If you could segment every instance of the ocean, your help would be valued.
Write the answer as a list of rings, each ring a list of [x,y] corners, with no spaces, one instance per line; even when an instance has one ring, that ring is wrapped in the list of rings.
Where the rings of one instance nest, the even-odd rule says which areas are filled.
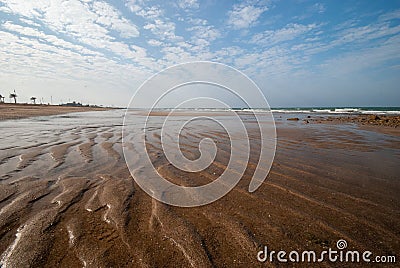
[[[329,114],[368,114],[395,115],[400,115],[400,107],[276,107],[269,109],[274,113],[288,113],[292,114],[296,113]],[[156,108],[152,110],[159,111],[168,111],[172,110],[179,111],[179,110],[186,111],[195,111],[214,112],[230,110],[238,111],[259,112],[257,113],[270,111],[266,108],[233,108],[229,109],[223,108],[181,108],[177,109],[173,108]],[[128,108],[131,110],[142,110],[140,109]]]
[[[400,114],[400,107],[299,107],[295,108],[271,108],[272,112],[283,113],[303,113],[336,114],[391,114],[396,115]]]

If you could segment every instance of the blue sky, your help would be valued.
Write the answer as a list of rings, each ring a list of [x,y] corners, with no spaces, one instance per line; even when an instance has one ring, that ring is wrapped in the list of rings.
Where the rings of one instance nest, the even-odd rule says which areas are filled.
[[[230,65],[242,71],[256,82],[265,94],[271,106],[400,106],[400,1],[309,1],[305,0],[269,1],[243,1],[189,0],[167,1],[133,0],[94,1],[90,0],[41,0],[33,1],[11,0],[0,0],[0,94],[7,96],[14,88],[22,101],[27,103],[32,95],[49,102],[52,95],[54,103],[71,100],[110,105],[125,106],[139,85],[151,75],[171,65],[196,60],[214,61]]]

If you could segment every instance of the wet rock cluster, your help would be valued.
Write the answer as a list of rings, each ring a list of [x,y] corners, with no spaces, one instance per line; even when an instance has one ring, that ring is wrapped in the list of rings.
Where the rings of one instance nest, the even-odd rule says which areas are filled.
[[[400,116],[396,115],[374,115],[368,114],[370,115],[355,115],[347,116],[331,116],[314,119],[309,120],[318,123],[331,122],[336,123],[334,122],[341,123],[354,123],[364,125],[371,125],[391,127],[395,128],[400,127]]]

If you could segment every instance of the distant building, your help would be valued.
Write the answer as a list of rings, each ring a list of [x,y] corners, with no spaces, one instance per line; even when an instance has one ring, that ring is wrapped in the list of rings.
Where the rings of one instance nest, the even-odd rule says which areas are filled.
[[[82,103],[81,103],[74,101],[73,102],[64,104],[61,104],[61,106],[65,106],[76,107],[81,107],[83,106]]]
[[[74,101],[69,103],[63,103],[59,105],[61,106],[76,107],[88,107],[99,108],[102,106],[94,105],[90,105],[88,104],[84,105],[81,103]]]

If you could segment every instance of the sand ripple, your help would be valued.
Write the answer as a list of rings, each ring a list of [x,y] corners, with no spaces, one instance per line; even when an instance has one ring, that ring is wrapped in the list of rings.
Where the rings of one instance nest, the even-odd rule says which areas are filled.
[[[0,152],[0,267],[247,267],[258,266],[256,254],[265,244],[276,250],[284,249],[321,250],[334,246],[338,239],[345,239],[353,247],[361,251],[367,249],[377,254],[398,254],[400,247],[400,210],[399,155],[391,146],[400,142],[399,136],[350,127],[343,129],[325,125],[295,126],[288,124],[278,124],[278,148],[275,162],[268,178],[258,191],[251,194],[246,190],[254,170],[259,149],[258,134],[250,128],[251,146],[250,162],[242,180],[227,196],[210,205],[190,209],[167,206],[149,197],[134,182],[124,161],[121,144],[120,112],[111,111],[105,119],[84,118],[80,121],[53,122],[14,126],[16,134],[5,133]],[[199,156],[198,141],[205,137],[215,140],[218,145],[216,161],[200,174],[179,171],[169,163],[161,150],[160,127],[150,128],[147,147],[150,157],[159,173],[174,183],[189,186],[205,184],[216,179],[227,167],[230,151],[228,141],[222,129],[190,129],[181,138],[182,153],[192,160]],[[147,172],[141,163],[145,153],[136,150],[137,133],[132,133],[124,149],[132,158],[135,172]]]

